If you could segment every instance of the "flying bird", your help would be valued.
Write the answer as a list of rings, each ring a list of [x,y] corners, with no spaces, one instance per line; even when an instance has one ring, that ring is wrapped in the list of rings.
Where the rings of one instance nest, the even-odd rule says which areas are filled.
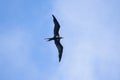
[[[54,42],[58,50],[59,56],[58,54],[59,59],[59,63],[61,60],[63,51],[63,47],[61,43],[60,44],[60,39],[64,38],[60,36],[59,33],[60,25],[54,15],[52,15],[54,24],[54,36],[51,38],[45,38],[49,41],[54,40]]]

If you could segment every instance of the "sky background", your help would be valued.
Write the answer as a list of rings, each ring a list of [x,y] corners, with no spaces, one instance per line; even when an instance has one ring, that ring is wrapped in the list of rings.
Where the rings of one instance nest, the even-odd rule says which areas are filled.
[[[0,80],[120,80],[120,4],[120,0],[0,0]],[[49,42],[45,42],[44,38],[51,37],[53,36],[53,30],[54,26],[52,18],[52,14],[54,14],[58,20],[61,26],[60,35],[65,38],[60,41],[64,47],[63,56],[61,61],[59,64],[58,58],[58,54],[57,49],[53,41]]]

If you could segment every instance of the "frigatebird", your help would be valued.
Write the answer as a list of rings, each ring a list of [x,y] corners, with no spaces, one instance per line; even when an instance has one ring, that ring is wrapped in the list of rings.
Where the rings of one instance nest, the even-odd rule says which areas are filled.
[[[61,43],[60,44],[60,39],[64,38],[60,36],[59,33],[60,25],[54,15],[52,15],[54,24],[54,36],[51,38],[45,38],[49,40],[48,41],[54,40],[54,42],[58,50],[59,56],[58,54],[59,59],[59,63],[61,60],[63,51],[63,47]]]

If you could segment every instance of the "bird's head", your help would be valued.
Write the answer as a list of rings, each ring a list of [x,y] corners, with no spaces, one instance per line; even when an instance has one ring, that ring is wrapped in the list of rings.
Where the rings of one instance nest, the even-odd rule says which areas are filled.
[[[63,39],[64,37],[59,36],[61,37],[58,38]]]

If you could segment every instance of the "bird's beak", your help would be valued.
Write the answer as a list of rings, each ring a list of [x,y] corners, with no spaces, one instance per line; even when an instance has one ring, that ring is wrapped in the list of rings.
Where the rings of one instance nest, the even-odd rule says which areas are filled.
[[[65,37],[60,37],[63,39]]]

